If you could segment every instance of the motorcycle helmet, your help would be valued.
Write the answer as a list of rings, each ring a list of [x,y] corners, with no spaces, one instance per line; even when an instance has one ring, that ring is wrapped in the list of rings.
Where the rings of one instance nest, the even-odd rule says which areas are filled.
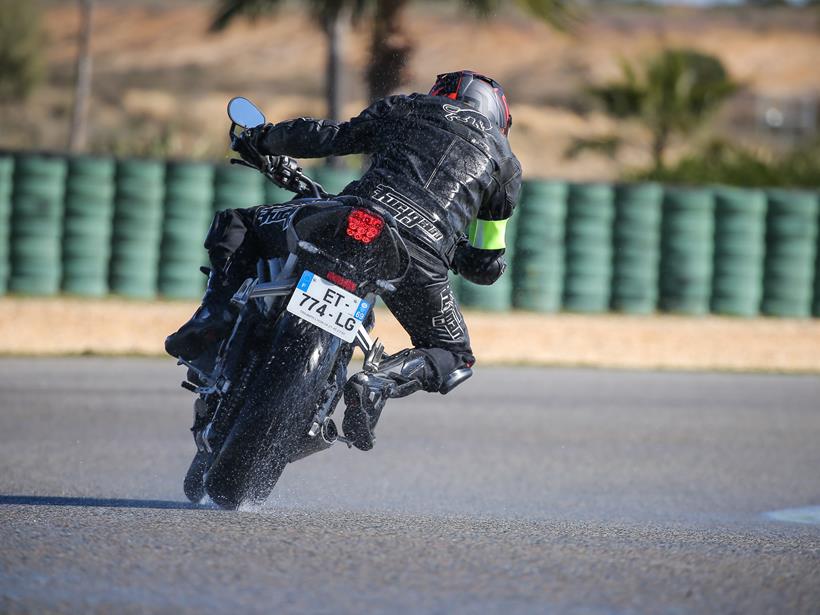
[[[471,106],[496,124],[502,134],[507,135],[512,124],[512,119],[504,92],[499,83],[488,77],[472,71],[463,70],[438,75],[435,83],[428,94],[435,96],[444,96],[453,100],[460,100]]]

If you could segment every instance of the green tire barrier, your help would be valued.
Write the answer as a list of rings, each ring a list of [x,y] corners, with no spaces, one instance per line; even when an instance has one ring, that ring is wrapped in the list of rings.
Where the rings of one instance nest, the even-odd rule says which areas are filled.
[[[565,272],[563,294],[564,310],[589,313],[605,312],[609,309],[612,272],[612,235],[615,210],[614,203],[614,189],[609,184],[572,184],[569,190],[565,237]]]
[[[10,291],[30,295],[53,295],[59,291],[61,272],[61,234],[66,171],[66,160],[27,154],[18,157],[15,163],[13,184],[10,250],[11,272],[8,286]]]
[[[766,207],[766,194],[761,190],[721,187],[715,190],[715,243],[711,306],[712,313],[739,316],[756,316],[759,312],[763,288],[763,268],[765,249]]]
[[[515,240],[515,260],[512,278],[513,286],[513,305],[520,309],[541,312],[556,312],[561,310],[564,272],[564,241],[568,194],[569,188],[565,182],[551,181],[529,181],[524,183],[521,200],[514,217],[517,221],[517,232]]]
[[[709,312],[713,268],[714,238],[714,199],[712,190],[699,188],[666,188],[664,196],[664,207],[662,225],[660,278],[659,285],[660,292],[659,305],[663,311],[697,315]]]
[[[128,297],[139,298],[154,298],[157,290],[157,274],[160,252],[160,243],[162,232],[165,166],[162,162],[150,160],[122,160],[117,166],[110,274],[110,288],[112,292]]]
[[[9,243],[11,207],[11,200],[13,184],[13,176],[14,160],[12,156],[1,155],[0,160],[0,295],[4,294],[7,289],[10,268],[9,257]]]
[[[767,191],[768,205],[766,232],[766,250],[762,310],[765,315],[788,317],[807,317],[811,315],[815,263],[817,252],[818,222],[818,195],[812,192],[779,190]]]
[[[193,163],[170,163],[167,168],[165,183],[164,220],[162,227],[161,251],[158,278],[158,289],[162,295],[173,298],[199,298],[205,286],[205,278],[199,270],[200,265],[208,258],[202,244],[212,219],[212,205],[214,198],[214,169],[212,165]]]
[[[647,314],[655,311],[658,299],[658,271],[659,267],[663,190],[660,184],[648,183],[617,186],[615,194],[615,218],[613,236],[614,253],[611,306],[614,310],[631,314]]]
[[[620,185],[574,184],[555,181],[525,181],[520,205],[507,231],[507,273],[494,285],[483,288],[451,275],[453,290],[466,308],[499,311],[515,308],[543,312],[565,310],[596,313],[610,309],[638,315],[660,310],[690,314],[714,313],[739,316],[765,315],[788,317],[820,316],[820,196],[817,192],[728,188],[663,188],[655,184]],[[207,260],[202,244],[214,211],[288,202],[295,196],[265,180],[258,172],[238,166],[109,159],[89,157],[61,158],[26,153],[0,156],[0,291],[49,296],[59,291],[97,297],[111,292],[131,297],[152,298],[158,291],[168,297],[191,298],[200,296],[205,280],[197,269]],[[316,167],[309,173],[331,193],[338,193],[359,176],[355,171]]]
[[[213,213],[226,209],[247,208],[257,206],[266,203],[265,184],[269,183],[258,171],[237,165],[217,165],[214,175]]]
[[[113,159],[103,158],[81,157],[69,159],[66,186],[62,252],[63,273],[62,288],[67,293],[85,296],[105,296],[108,292],[108,266],[110,258],[116,163]]]
[[[816,245],[815,278],[814,276],[814,295],[812,313],[814,317],[820,317],[820,220],[818,220],[818,241]],[[820,192],[815,194],[819,204],[820,204]],[[820,209],[820,205],[817,208]]]
[[[348,169],[338,169],[322,165],[314,167],[306,171],[307,175],[322,185],[326,192],[335,195],[341,192],[350,182],[358,180],[362,176],[360,172]]]
[[[285,189],[281,188],[269,180],[265,179],[264,184],[264,202],[267,204],[282,204],[290,201],[296,198],[296,194]]]
[[[505,257],[508,267],[504,274],[494,284],[487,286],[474,284],[462,278],[459,284],[457,296],[464,307],[477,310],[498,312],[507,311],[512,307],[512,297],[515,249],[517,222],[515,215],[506,226],[506,244]]]
[[[459,284],[457,295],[460,304],[465,308],[473,310],[496,312],[508,311],[511,307],[512,284],[509,274],[505,272],[503,276],[492,285],[488,286],[477,285],[462,278]]]

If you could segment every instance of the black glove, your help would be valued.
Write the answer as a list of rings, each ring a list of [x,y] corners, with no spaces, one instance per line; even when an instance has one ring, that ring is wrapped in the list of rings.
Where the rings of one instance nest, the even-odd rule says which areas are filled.
[[[506,269],[506,263],[503,257],[505,249],[491,250],[477,249],[465,242],[461,242],[457,245],[454,255],[451,268],[455,272],[471,282],[481,285],[490,285],[499,279]]]
[[[239,154],[243,160],[257,168],[263,169],[268,165],[264,155],[259,150],[259,142],[268,125],[263,125],[247,129],[234,137],[232,143],[232,149]]]

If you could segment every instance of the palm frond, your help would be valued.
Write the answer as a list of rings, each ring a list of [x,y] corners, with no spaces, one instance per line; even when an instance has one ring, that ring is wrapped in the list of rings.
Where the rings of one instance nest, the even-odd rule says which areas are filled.
[[[543,20],[556,29],[563,31],[571,30],[578,23],[580,16],[577,3],[573,0],[515,0],[515,3],[528,13]],[[508,4],[511,0],[461,0],[463,4],[480,18],[488,18],[492,17]]]
[[[605,156],[614,160],[623,143],[622,139],[615,135],[609,135],[607,136],[588,138],[575,138],[566,149],[563,155],[565,159],[573,160],[587,152],[594,152]]]
[[[260,17],[271,13],[282,3],[281,0],[219,0],[215,13],[214,18],[210,26],[210,31],[214,32],[221,31],[237,18],[242,17],[249,19],[252,21]]]
[[[517,0],[518,4],[523,7],[526,11],[540,18],[559,31],[570,31],[577,26],[581,18],[580,10],[576,2],[572,0]]]

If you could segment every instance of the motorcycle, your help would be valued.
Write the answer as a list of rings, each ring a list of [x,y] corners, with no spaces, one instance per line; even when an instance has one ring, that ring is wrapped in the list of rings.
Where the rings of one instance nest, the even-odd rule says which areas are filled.
[[[409,268],[410,256],[390,213],[343,200],[335,200],[304,173],[295,160],[285,156],[260,156],[257,166],[236,158],[231,162],[257,169],[270,181],[298,195],[281,210],[288,213],[285,227],[287,254],[257,262],[257,277],[246,279],[231,299],[237,314],[232,330],[213,350],[191,361],[178,357],[178,364],[188,367],[187,379],[181,385],[195,394],[193,435],[197,450],[184,480],[184,491],[190,502],[199,503],[206,495],[221,508],[235,509],[244,503],[257,503],[267,499],[287,464],[326,449],[338,442],[352,444],[340,433],[332,417],[347,381],[347,370],[356,346],[364,353],[363,371],[375,372],[387,357],[382,344],[369,336],[374,323],[373,306],[377,296],[394,290]],[[238,97],[228,103],[231,143],[242,130],[266,123],[263,113],[247,99]]]

